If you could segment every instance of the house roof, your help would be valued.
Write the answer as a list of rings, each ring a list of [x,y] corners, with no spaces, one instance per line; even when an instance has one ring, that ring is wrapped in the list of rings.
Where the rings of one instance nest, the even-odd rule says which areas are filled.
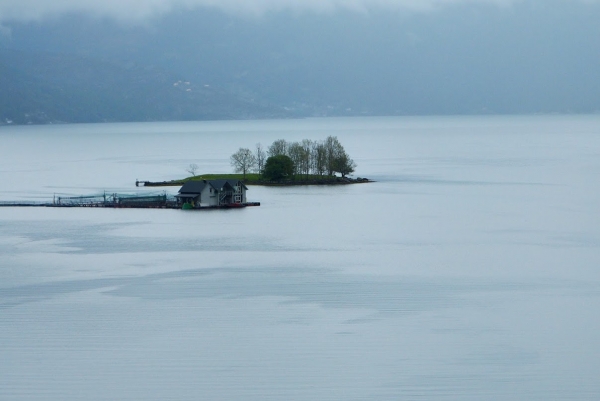
[[[245,189],[249,189],[240,181],[236,180],[218,179],[220,180],[211,180],[207,182],[213,186],[213,188],[214,188],[219,190],[227,185],[233,188],[239,184]]]
[[[189,193],[196,194],[200,194],[204,188],[207,184],[207,182],[203,181],[188,181],[180,188],[179,192],[180,194]]]
[[[200,194],[208,184],[218,191],[225,187],[228,187],[232,188],[238,185],[238,182],[245,190],[249,189],[240,181],[236,180],[218,179],[220,180],[202,180],[188,181],[180,188],[179,193],[182,194]]]

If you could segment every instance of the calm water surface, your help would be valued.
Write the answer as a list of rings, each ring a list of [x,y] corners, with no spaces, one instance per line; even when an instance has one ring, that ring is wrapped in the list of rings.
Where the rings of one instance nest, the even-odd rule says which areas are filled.
[[[339,187],[249,188],[248,199],[261,202],[262,207],[225,211],[0,208],[0,400],[600,400],[600,212],[600,116],[535,117],[376,118],[227,122],[80,125],[0,128],[0,200],[51,200],[54,195],[156,191],[134,187],[135,180],[180,179],[189,163],[198,163],[202,172],[230,172],[228,157],[240,147],[268,146],[274,139],[320,139],[336,134],[358,165],[357,175],[376,179],[376,183]]]

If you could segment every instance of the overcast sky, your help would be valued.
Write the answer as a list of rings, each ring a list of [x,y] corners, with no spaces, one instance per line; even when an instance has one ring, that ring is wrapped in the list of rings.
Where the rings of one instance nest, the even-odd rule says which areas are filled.
[[[353,10],[360,12],[385,9],[405,11],[424,12],[438,10],[458,4],[483,4],[501,7],[509,7],[515,3],[530,1],[531,0],[0,0],[0,21],[19,20],[37,20],[50,17],[57,17],[70,12],[83,12],[98,16],[106,16],[122,20],[141,21],[167,13],[177,8],[213,7],[232,13],[250,15],[261,15],[268,12],[283,11],[329,13],[340,9]],[[566,3],[580,3],[599,4],[600,0],[561,0]]]

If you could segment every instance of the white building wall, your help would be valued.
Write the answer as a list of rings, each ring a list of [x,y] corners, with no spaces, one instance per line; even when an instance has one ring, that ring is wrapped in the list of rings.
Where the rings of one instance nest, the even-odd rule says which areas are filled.
[[[217,206],[218,204],[218,195],[210,185],[206,185],[203,190],[201,194],[200,206],[202,207]]]
[[[246,190],[242,187],[241,186],[242,196],[242,203],[246,203],[247,202],[246,195]]]

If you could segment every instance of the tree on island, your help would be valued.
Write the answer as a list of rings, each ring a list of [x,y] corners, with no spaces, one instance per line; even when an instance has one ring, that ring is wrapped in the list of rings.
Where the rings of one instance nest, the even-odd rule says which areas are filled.
[[[340,142],[335,136],[328,136],[323,144],[325,155],[326,165],[326,169],[329,175],[333,175],[335,172],[339,172],[343,177],[355,171],[356,164],[349,156]]]
[[[274,141],[269,148],[267,152],[269,156],[286,155],[290,156],[288,154],[288,150],[289,146],[285,139],[280,139],[275,141]]]
[[[251,170],[256,164],[256,158],[250,149],[246,148],[240,148],[237,152],[231,155],[230,160],[231,164],[235,171],[239,173],[242,172],[243,174],[244,181],[246,177],[246,172]]]
[[[193,176],[197,176],[196,175],[199,169],[199,167],[197,164],[193,163],[194,164],[190,164],[186,170],[189,173]]]
[[[322,142],[313,142],[311,152],[311,168],[314,174],[322,176],[326,173],[327,169],[327,155],[325,147]]]
[[[266,159],[266,153],[264,149],[261,144],[262,143],[257,143],[255,149],[254,156],[255,154],[256,163],[255,168],[256,166],[257,173],[261,174],[263,173]]]
[[[294,142],[289,144],[287,151],[287,156],[292,160],[294,167],[294,175],[298,175],[302,172],[302,168],[304,156],[302,146],[298,142]]]
[[[347,175],[353,173],[356,166],[356,164],[351,158],[350,160],[349,156],[344,152],[336,158],[334,170],[340,173],[343,179]]]
[[[271,144],[266,152],[260,143],[256,145],[254,153],[246,148],[242,148],[231,157],[231,163],[237,172],[244,172],[244,179],[247,171],[255,171],[263,175],[265,179],[281,179],[285,177],[293,178],[300,175],[304,176],[308,180],[311,175],[318,176],[328,175],[333,176],[339,172],[343,178],[353,173],[357,164],[351,159],[336,136],[330,136],[320,142],[306,139],[298,142],[288,142],[283,139],[278,139]],[[271,163],[276,163],[274,172],[267,172],[267,164],[265,160],[266,155],[270,156],[267,160],[276,157]],[[286,170],[291,167],[291,172]]]
[[[289,156],[283,155],[276,155],[274,156],[270,156],[266,161],[264,170],[263,177],[268,180],[275,181],[281,180],[289,177],[293,177],[294,173],[294,164],[292,160]]]

